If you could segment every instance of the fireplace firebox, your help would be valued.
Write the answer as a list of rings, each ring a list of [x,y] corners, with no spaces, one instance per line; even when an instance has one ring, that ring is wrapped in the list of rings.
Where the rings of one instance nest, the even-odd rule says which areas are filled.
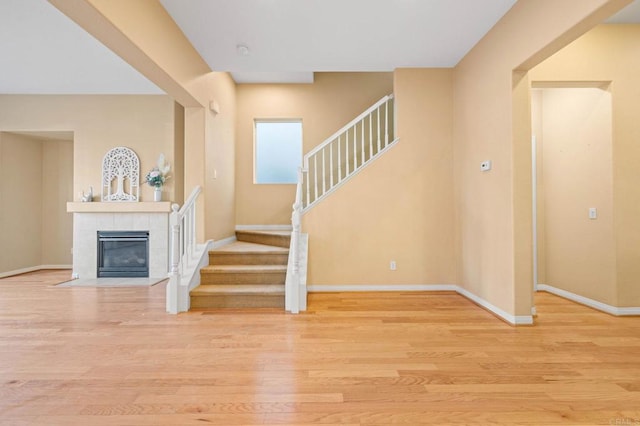
[[[149,231],[97,231],[98,236],[97,269],[97,277],[149,277]]]

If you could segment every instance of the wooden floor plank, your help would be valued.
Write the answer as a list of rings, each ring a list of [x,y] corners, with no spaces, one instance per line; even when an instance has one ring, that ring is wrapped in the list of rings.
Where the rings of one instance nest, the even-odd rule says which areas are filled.
[[[458,294],[448,293],[356,293],[310,294],[308,312],[293,316],[274,309],[255,310],[199,311],[172,316],[164,313],[165,284],[133,288],[61,288],[54,285],[68,279],[70,271],[44,271],[0,279],[0,424],[17,425],[335,425],[507,424],[542,425],[640,424],[640,317],[617,318],[545,293],[535,295],[538,314],[534,327],[512,328]]]

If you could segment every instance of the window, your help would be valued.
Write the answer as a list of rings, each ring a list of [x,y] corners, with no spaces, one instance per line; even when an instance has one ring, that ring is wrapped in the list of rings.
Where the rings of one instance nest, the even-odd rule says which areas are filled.
[[[301,165],[302,157],[302,122],[298,120],[255,120],[255,164],[254,181],[258,184],[296,184],[298,179],[298,169]]]

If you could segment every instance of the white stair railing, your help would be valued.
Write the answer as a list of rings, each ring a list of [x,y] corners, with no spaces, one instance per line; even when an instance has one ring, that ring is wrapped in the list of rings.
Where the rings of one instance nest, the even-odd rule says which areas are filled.
[[[307,211],[399,141],[395,136],[393,95],[387,95],[304,156],[303,165],[298,174],[298,181],[292,215],[292,232],[285,290],[285,310],[295,313],[306,310],[306,273],[308,242],[308,235],[301,232],[302,217]]]
[[[303,185],[302,209],[306,211],[359,171],[368,163],[379,156],[397,141],[395,137],[393,94],[382,98],[368,109],[313,149],[303,157]]]
[[[170,226],[169,244],[170,254],[170,263],[169,282],[167,286],[166,307],[167,312],[174,314],[189,310],[189,279],[185,279],[197,266],[203,247],[199,247],[196,243],[196,200],[202,190],[201,186],[196,186],[183,206],[179,208],[178,204],[173,204],[169,222]]]

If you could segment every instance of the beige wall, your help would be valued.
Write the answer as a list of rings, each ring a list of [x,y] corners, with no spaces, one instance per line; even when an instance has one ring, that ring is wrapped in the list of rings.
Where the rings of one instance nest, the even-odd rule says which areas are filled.
[[[207,111],[207,133],[205,147],[205,183],[206,239],[217,240],[233,236],[235,228],[236,199],[235,188],[236,176],[235,171],[236,165],[235,160],[236,88],[235,84],[228,74],[218,73],[217,77],[212,82],[212,88],[215,93],[215,101],[219,106],[220,110],[218,114]]]
[[[611,82],[609,88],[612,96],[613,124],[613,224],[615,239],[615,253],[617,289],[616,306],[640,306],[640,287],[637,282],[640,275],[640,228],[637,224],[637,219],[640,215],[640,170],[638,166],[640,162],[640,122],[637,117],[637,112],[640,108],[640,85],[637,78],[640,67],[640,58],[637,54],[640,44],[640,25],[600,25],[535,68],[531,73],[532,82],[546,82]]]
[[[543,195],[545,190],[545,182],[542,178],[543,169],[542,152],[542,104],[542,90],[531,90],[531,117],[532,137],[536,137],[536,184],[537,188],[536,197],[536,211],[537,251],[537,284],[542,284],[546,283],[546,253],[545,240],[544,236],[546,231],[545,224],[545,199]]]
[[[185,172],[184,168],[185,160],[185,112],[184,107],[174,101],[174,135],[173,158],[172,171],[174,190],[174,196],[173,201],[181,206],[185,200],[185,189],[184,178]]]
[[[51,265],[62,266],[71,264],[72,218],[66,211],[66,202],[72,198],[73,172],[73,144],[69,141],[48,140],[4,132],[0,132],[0,254],[0,274],[43,265]]]
[[[0,272],[6,272],[41,265],[41,240],[40,235],[42,227],[42,149],[41,142],[26,137],[4,133],[0,133],[0,239]]]
[[[295,196],[295,185],[258,185],[253,183],[253,166],[254,120],[276,118],[303,119],[303,153],[308,152],[384,96],[393,93],[393,75],[389,73],[316,73],[314,84],[243,84],[237,86],[237,118],[236,133],[237,137],[236,158],[236,222],[240,225],[257,225],[290,224],[292,206]]]
[[[616,271],[613,223],[612,170],[612,136],[611,95],[608,91],[596,88],[556,88],[537,91],[540,96],[533,97],[533,115],[542,114],[532,122],[539,122],[540,126],[536,131],[539,152],[540,172],[538,182],[543,183],[538,198],[543,201],[540,220],[544,225],[538,235],[538,241],[543,243],[541,253],[544,280],[540,282],[611,305],[616,305]],[[597,208],[597,220],[588,219],[588,210],[591,206]]]
[[[308,284],[372,284],[387,285],[410,284],[455,284],[455,268],[453,238],[454,226],[452,187],[452,71],[447,69],[400,69],[394,73],[398,144],[357,175],[352,180],[303,216],[303,231],[309,233],[309,253]],[[389,271],[390,260],[397,261],[397,271]]]
[[[66,212],[66,202],[74,200],[73,185],[73,141],[45,140],[42,144],[42,203],[43,207],[42,228],[42,265],[72,265],[71,249],[73,244],[73,216]]]
[[[34,188],[21,188],[18,195],[6,195],[7,199],[33,197],[44,205],[46,214],[40,218],[38,227],[28,227],[38,230],[39,237],[33,236],[31,240],[37,249],[37,260],[23,249],[15,251],[5,250],[13,256],[24,257],[25,261],[14,261],[6,271],[42,265],[71,265],[72,217],[66,211],[66,201],[79,201],[79,194],[93,186],[96,201],[100,201],[101,187],[102,159],[108,150],[117,146],[126,146],[134,150],[139,157],[141,169],[141,201],[153,200],[152,188],[142,183],[148,170],[155,166],[160,152],[164,154],[173,167],[174,139],[174,102],[167,96],[73,96],[0,95],[0,131],[62,131],[74,133],[74,142],[45,141],[39,152],[44,161],[38,163],[39,173],[43,176],[33,180],[27,175],[24,180],[26,186],[39,185],[40,190],[36,192]],[[2,173],[13,173],[12,168],[21,168],[28,156],[18,155]],[[174,199],[174,179],[170,179],[165,187],[163,196],[167,199]],[[23,216],[21,210],[12,208],[3,202],[3,214]],[[180,171],[173,168],[171,174],[180,178]],[[40,210],[29,208],[26,217]],[[22,229],[22,223],[11,230]],[[11,183],[11,178],[2,180]]]
[[[128,147],[135,151],[140,160],[141,174],[141,184],[147,172],[155,166],[160,153],[164,153],[168,162],[173,164],[174,126],[173,112],[174,108],[173,102],[169,97],[160,95],[140,96],[72,96],[0,95],[0,130],[11,131],[29,130],[34,131],[74,131],[74,199],[78,202],[78,194],[93,185],[96,200],[100,200],[101,186],[102,160],[107,151],[118,146]],[[141,201],[153,201],[153,189],[149,186],[143,183],[140,189]],[[165,186],[163,196],[165,200],[172,200],[174,195],[174,182],[170,179]]]
[[[530,100],[528,96],[528,70],[628,3],[622,0],[568,0],[561,2],[553,0],[519,0],[505,16],[463,59],[454,69],[454,170],[456,209],[458,214],[457,249],[459,261],[459,285],[506,312],[515,315],[530,315],[532,302],[531,193]],[[493,160],[493,171],[480,173],[479,164],[485,160]]]
[[[630,2],[626,0],[519,0],[509,12],[455,68],[453,76],[454,111],[453,122],[455,200],[457,220],[458,281],[463,287],[509,313],[528,316],[531,305],[531,206],[530,151],[530,120],[527,70]],[[158,85],[185,107],[185,192],[197,184],[205,186],[208,171],[205,154],[214,123],[207,109],[208,102],[218,96],[211,82],[218,77],[227,79],[226,85],[231,86],[228,76],[211,72],[157,1],[132,2],[105,0],[81,0],[71,3],[60,0],[50,0]],[[247,133],[247,117],[261,111],[257,106],[263,105],[267,114],[299,115],[299,109],[292,108],[298,98],[290,95],[306,86],[247,88],[255,96],[255,100],[243,99],[245,88],[238,89],[237,148],[236,177],[236,222],[240,224],[261,223],[287,223],[290,212],[283,205],[293,200],[293,187],[275,190],[267,196],[252,192],[242,180],[247,180],[246,151],[252,139]],[[327,114],[305,118],[305,146],[309,137],[307,129],[329,124],[327,118],[342,107],[336,96],[325,96],[325,90],[315,102],[303,101],[315,108],[324,108]],[[619,253],[637,241],[635,233],[616,242]],[[230,209],[234,201],[222,190],[215,206]],[[614,178],[614,207],[618,201],[615,194],[623,186],[630,187],[634,181]],[[494,160],[494,171],[479,175],[479,163],[486,159]],[[631,262],[626,262],[619,273],[626,281],[633,277]],[[629,209],[615,223],[616,233],[634,210]],[[244,105],[256,105],[256,109],[249,115]],[[324,136],[341,126],[329,125]],[[363,94],[353,89],[348,99]],[[349,91],[353,86],[344,84],[341,91]],[[204,204],[198,214],[204,221]],[[626,169],[624,177],[630,176],[630,164]],[[341,124],[349,120],[340,113]],[[201,240],[205,233],[204,227],[199,234]],[[277,207],[270,207],[275,198]]]

